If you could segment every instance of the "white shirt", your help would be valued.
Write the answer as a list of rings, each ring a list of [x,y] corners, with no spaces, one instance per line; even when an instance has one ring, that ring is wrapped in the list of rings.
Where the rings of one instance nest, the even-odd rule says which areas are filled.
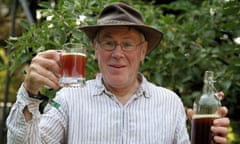
[[[186,127],[186,117],[183,105],[179,97],[171,91],[161,87],[159,87],[149,82],[142,76],[142,82],[138,89],[129,101],[124,105],[121,104],[114,95],[107,91],[101,81],[102,77],[100,73],[95,80],[89,80],[84,88],[62,88],[57,94],[54,100],[62,105],[57,109],[51,106],[46,106],[44,114],[40,115],[38,108],[41,101],[30,98],[22,85],[20,88],[17,95],[17,100],[12,109],[7,119],[8,135],[8,144],[61,144],[65,143],[72,144],[189,144],[190,142]],[[33,115],[33,119],[27,123],[25,120],[22,112],[26,104]]]

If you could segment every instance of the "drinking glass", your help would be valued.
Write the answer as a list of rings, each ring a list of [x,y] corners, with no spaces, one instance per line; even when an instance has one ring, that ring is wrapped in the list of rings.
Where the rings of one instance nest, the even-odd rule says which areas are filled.
[[[86,48],[83,44],[77,43],[66,43],[65,45],[64,43],[61,53],[61,77],[59,81],[60,86],[65,87],[81,87],[85,86],[85,74],[86,56]]]

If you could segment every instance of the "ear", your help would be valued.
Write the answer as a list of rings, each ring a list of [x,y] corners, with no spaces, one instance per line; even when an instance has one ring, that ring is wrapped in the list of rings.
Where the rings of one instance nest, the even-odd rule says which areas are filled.
[[[148,42],[146,41],[142,44],[141,55],[141,61],[143,61],[144,60],[147,53],[148,46]]]

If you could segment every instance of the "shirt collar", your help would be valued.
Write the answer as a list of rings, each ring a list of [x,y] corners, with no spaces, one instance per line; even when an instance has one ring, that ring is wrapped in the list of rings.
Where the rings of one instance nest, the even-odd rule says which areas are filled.
[[[145,96],[143,97],[148,98],[150,98],[151,97],[149,88],[147,79],[145,78],[143,74],[139,73],[138,74],[138,79],[140,82],[139,88],[137,89],[136,93],[135,93],[137,97]],[[95,84],[96,91],[94,92],[93,96],[100,96],[104,94],[104,93],[110,96],[111,96],[111,94],[106,88],[103,83],[102,78],[102,74],[100,73],[96,75]]]

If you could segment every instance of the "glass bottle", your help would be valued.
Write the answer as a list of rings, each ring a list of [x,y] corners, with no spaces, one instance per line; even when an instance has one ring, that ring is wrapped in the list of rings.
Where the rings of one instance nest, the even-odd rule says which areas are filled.
[[[194,114],[192,118],[191,138],[191,143],[194,144],[215,144],[214,140],[213,139],[214,134],[212,133],[210,129],[213,123],[213,120],[220,117],[219,110],[221,106],[221,104],[220,99],[215,90],[214,85],[214,72],[210,71],[206,71],[204,77],[204,83],[202,95],[195,100],[193,106]]]

